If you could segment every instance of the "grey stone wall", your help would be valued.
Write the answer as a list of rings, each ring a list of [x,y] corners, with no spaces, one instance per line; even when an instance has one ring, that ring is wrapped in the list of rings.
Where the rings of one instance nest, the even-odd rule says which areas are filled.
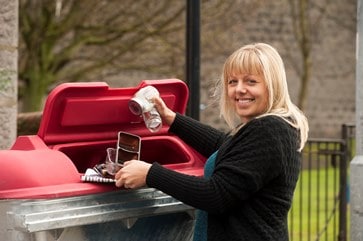
[[[350,233],[351,241],[359,241],[363,240],[363,190],[362,186],[363,180],[363,155],[359,156],[356,156],[353,160],[350,165],[350,199],[351,203],[350,212],[351,213],[350,218]]]
[[[350,224],[351,222],[350,233],[351,241],[359,241],[363,240],[363,174],[362,176],[363,170],[363,78],[363,14],[362,0],[358,0],[358,9],[357,13],[358,18],[357,29],[357,47],[356,80],[356,155],[350,165],[351,206],[350,211],[351,209]]]
[[[18,0],[0,0],[0,75],[0,149],[6,149],[11,146],[16,137],[16,127],[17,105],[17,73],[18,43]]]
[[[313,1],[312,49],[312,73],[309,85],[309,93],[306,107],[304,111],[308,117],[310,125],[310,137],[327,137],[335,138],[340,136],[342,123],[354,123],[355,109],[355,78],[356,0],[338,1],[330,1],[328,5],[324,0]],[[211,97],[213,85],[220,76],[221,67],[226,57],[237,48],[250,42],[267,42],[276,47],[283,57],[286,66],[291,97],[296,102],[300,86],[299,77],[299,69],[294,66],[301,64],[300,54],[293,33],[287,0],[276,0],[274,1],[263,1],[260,7],[254,10],[247,16],[238,17],[238,11],[243,8],[244,1],[236,1],[236,16],[223,15],[209,26],[217,26],[225,17],[236,19],[228,29],[221,35],[216,36],[213,28],[202,27],[201,48],[201,112],[200,117],[201,121],[221,129],[227,129],[224,121],[219,118],[219,110]],[[16,90],[17,22],[17,10],[18,0],[0,0],[0,72],[1,76],[0,95],[0,148],[8,147],[16,133],[15,122]],[[136,85],[143,79],[169,78],[173,76],[157,75],[150,73],[143,72],[138,74],[119,73],[115,81],[108,79],[102,79],[114,86],[125,86]],[[211,36],[218,39],[219,51],[209,55],[210,49]],[[325,14],[320,18],[314,18],[319,8],[324,8]],[[184,55],[179,61],[184,62]],[[127,80],[123,83],[120,79]]]
[[[334,1],[317,0],[311,2],[311,23],[312,65],[306,106],[304,110],[309,120],[310,130],[309,137],[339,138],[341,134],[341,126],[346,123],[355,123],[355,78],[356,24],[356,0]],[[262,1],[259,7],[250,11],[247,16],[241,16],[245,1],[236,1],[234,15],[227,14],[215,19],[213,23],[209,22],[202,24],[201,31],[201,54],[200,87],[201,105],[200,120],[219,129],[227,129],[225,122],[219,118],[219,110],[218,105],[212,97],[215,82],[220,78],[221,68],[228,55],[241,46],[254,42],[266,42],[277,48],[285,63],[290,94],[293,101],[297,103],[300,86],[301,64],[301,55],[295,38],[288,4],[288,0],[276,0],[272,1]],[[124,86],[137,85],[141,79],[155,79],[172,77],[143,72],[139,73],[128,73],[122,72],[113,79],[106,78],[105,80],[114,86]],[[225,18],[233,18],[230,26],[225,26],[223,33],[215,31]],[[180,56],[180,63],[185,61],[184,56]],[[209,14],[204,12],[202,3],[201,14]],[[326,11],[321,16],[319,11]]]
[[[318,11],[318,6],[325,8],[326,12],[320,19],[313,15],[311,19],[312,25],[311,41],[312,45],[312,66],[306,107],[304,111],[309,119],[310,131],[310,137],[338,138],[341,134],[341,125],[345,123],[354,123],[355,115],[355,78],[356,4],[356,0],[340,1],[332,1],[328,4],[324,1],[318,0],[312,2],[314,11]],[[265,1],[257,11],[251,13],[247,20],[236,24],[231,32],[225,32],[230,37],[225,40],[225,53],[230,53],[242,45],[253,42],[267,42],[277,48],[285,63],[290,94],[296,104],[300,86],[299,77],[300,69],[295,67],[301,65],[300,51],[294,38],[287,0],[275,0],[273,1]],[[215,104],[212,104],[208,89],[219,76],[222,64],[226,56],[215,56],[216,61],[212,62],[202,59],[201,68],[202,87],[201,102],[208,107],[201,112],[201,120],[217,126],[222,126],[222,121],[218,119],[218,109]],[[202,53],[208,52],[208,48],[203,48]]]

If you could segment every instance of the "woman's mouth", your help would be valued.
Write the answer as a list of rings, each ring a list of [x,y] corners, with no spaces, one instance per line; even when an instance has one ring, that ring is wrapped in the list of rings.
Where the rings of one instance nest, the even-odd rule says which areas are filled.
[[[255,101],[255,99],[253,98],[236,98],[236,102],[238,102],[240,104],[247,104]]]

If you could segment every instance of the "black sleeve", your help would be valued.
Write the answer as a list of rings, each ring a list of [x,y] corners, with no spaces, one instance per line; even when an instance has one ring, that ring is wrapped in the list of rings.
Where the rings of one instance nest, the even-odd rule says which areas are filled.
[[[149,187],[153,187],[158,189],[193,207],[211,212],[224,212],[229,209],[238,204],[241,200],[245,200],[258,191],[270,180],[278,175],[281,170],[282,148],[279,147],[279,136],[283,134],[278,126],[270,125],[261,121],[255,121],[255,122],[241,129],[224,149],[219,151],[217,158],[216,166],[213,175],[209,179],[182,174],[166,168],[156,163],[153,164],[147,176],[146,182]]]
[[[177,113],[174,121],[170,127],[169,131],[176,135],[193,148],[204,156],[208,157],[218,149],[228,135],[223,132],[216,129],[210,126],[204,124],[187,116],[182,115]]]

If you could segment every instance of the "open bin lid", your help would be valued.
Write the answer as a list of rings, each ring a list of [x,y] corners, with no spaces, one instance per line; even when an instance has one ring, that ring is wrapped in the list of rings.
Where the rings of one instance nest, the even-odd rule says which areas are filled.
[[[0,151],[0,162],[4,168],[0,174],[4,176],[0,189],[0,199],[23,198],[48,198],[74,196],[111,191],[117,188],[113,185],[103,185],[81,182],[80,175],[74,161],[64,151],[53,147],[60,145],[64,147],[68,145],[75,146],[86,143],[107,143],[111,140],[115,140],[119,131],[128,132],[142,137],[146,140],[158,136],[163,137],[168,135],[168,126],[163,123],[163,127],[157,132],[152,133],[146,127],[142,117],[132,114],[128,106],[129,101],[140,88],[151,85],[159,91],[161,97],[169,108],[181,114],[185,113],[188,97],[188,88],[183,81],[176,79],[165,79],[163,80],[144,80],[137,87],[119,88],[111,88],[103,82],[65,83],[60,85],[53,89],[46,100],[40,125],[37,135],[18,137],[11,150]],[[173,168],[194,175],[199,175],[203,169],[201,164],[193,161],[187,164],[174,165]],[[20,163],[26,163],[26,168],[21,172],[17,171]],[[202,160],[194,150],[188,149],[198,160]],[[88,160],[86,156],[81,155],[80,160]],[[48,172],[43,177],[40,172]],[[1,174],[10,170],[6,175]],[[53,181],[52,177],[56,177]]]
[[[141,116],[137,116],[131,113],[128,107],[128,102],[140,88],[150,85],[154,86],[159,92],[161,97],[169,108],[182,114],[185,113],[188,97],[188,89],[186,85],[183,81],[176,79],[164,79],[162,80],[144,80],[137,87],[121,88],[110,88],[105,82],[69,83],[65,83],[58,86],[49,94],[44,107],[42,118],[38,132],[38,136],[48,145],[84,141],[92,141],[112,139],[117,135],[118,131],[127,131],[140,136],[159,135],[165,134],[169,128],[163,122],[163,126],[158,133],[152,133],[147,129]]]

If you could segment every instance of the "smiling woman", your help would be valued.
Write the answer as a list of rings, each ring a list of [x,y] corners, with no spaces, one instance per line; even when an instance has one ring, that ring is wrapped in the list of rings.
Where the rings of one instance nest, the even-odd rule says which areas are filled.
[[[268,101],[268,91],[264,80],[262,76],[258,75],[254,75],[246,74],[241,73],[230,77],[231,78],[228,82],[227,89],[229,98],[232,103],[235,102],[235,110],[236,114],[240,117],[242,122],[246,123],[253,118],[266,112],[266,109]]]
[[[146,185],[160,190],[191,206],[199,209],[194,230],[194,241],[215,240],[277,240],[288,241],[287,218],[300,170],[300,152],[307,140],[308,124],[304,114],[291,102],[288,92],[283,62],[276,50],[268,44],[258,43],[245,46],[237,50],[226,60],[219,88],[221,113],[231,128],[230,132],[224,133],[191,118],[172,111],[160,97],[154,98],[154,105],[165,123],[170,126],[169,130],[208,159],[204,166],[204,178],[175,172],[155,162],[134,160],[127,161],[116,175],[116,187],[137,188]]]
[[[301,112],[292,102],[289,95],[284,64],[282,59],[276,49],[269,45],[264,43],[259,43],[244,46],[236,51],[228,57],[224,65],[222,77],[222,84],[220,87],[222,92],[220,104],[221,112],[225,119],[228,125],[232,128],[240,124],[242,119],[243,124],[251,118],[244,118],[244,113],[236,114],[233,108],[235,104],[228,99],[234,99],[233,94],[234,88],[239,80],[245,83],[243,91],[244,93],[235,88],[236,97],[245,98],[259,102],[251,106],[257,108],[249,114],[255,117],[260,115],[273,114],[280,116],[289,117],[283,119],[295,127],[301,126],[300,131],[301,144],[305,143],[307,138],[308,126],[305,116]],[[252,96],[255,93],[258,97]]]

